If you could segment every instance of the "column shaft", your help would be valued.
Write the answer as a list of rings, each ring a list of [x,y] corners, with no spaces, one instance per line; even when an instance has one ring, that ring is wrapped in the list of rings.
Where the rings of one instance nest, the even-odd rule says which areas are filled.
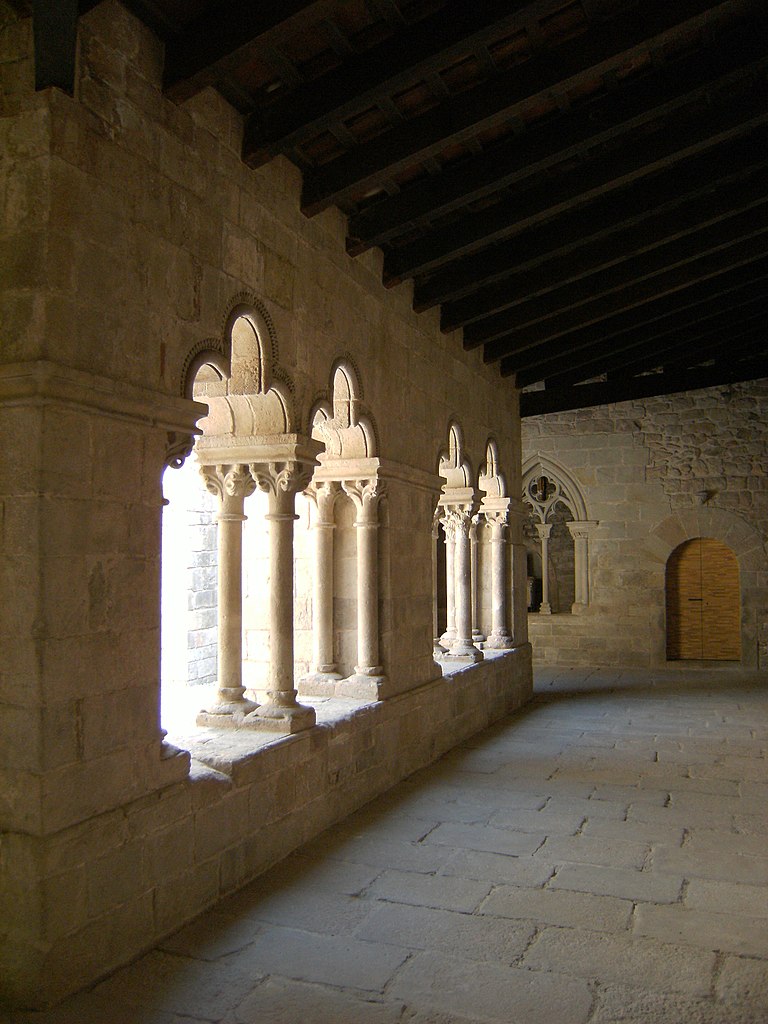
[[[492,567],[492,631],[487,645],[496,649],[504,649],[511,646],[511,640],[507,624],[507,583],[506,560],[507,552],[506,523],[502,518],[489,518],[492,532],[491,541]]]

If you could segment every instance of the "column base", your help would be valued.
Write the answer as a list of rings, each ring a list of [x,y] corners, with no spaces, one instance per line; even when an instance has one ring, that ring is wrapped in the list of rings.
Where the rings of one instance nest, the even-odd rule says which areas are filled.
[[[512,648],[514,644],[512,637],[507,633],[503,634],[492,634],[488,638],[484,646],[487,648],[495,650],[503,650]]]
[[[196,718],[196,725],[217,728],[237,728],[245,716],[255,711],[259,706],[256,702],[243,699],[242,701],[216,704],[207,709],[201,709]]]
[[[472,645],[466,642],[457,642],[440,660],[450,664],[472,664],[484,661],[482,652]]]
[[[445,631],[439,638],[439,642],[446,650],[450,649],[456,640],[456,636],[455,632]]]
[[[542,602],[539,608],[538,612],[539,614],[550,615],[552,614],[551,604],[548,602]]]
[[[472,639],[473,643],[484,643],[487,639],[486,635],[479,630],[472,630]]]
[[[336,686],[339,681],[344,679],[340,673],[333,671],[327,672],[318,672],[312,673],[302,678],[298,683],[298,690],[300,695],[330,697],[336,695]]]
[[[356,671],[354,674],[344,679],[337,685],[335,695],[339,697],[348,697],[357,699],[372,700],[380,700],[380,692],[382,685],[386,682],[386,678],[383,674],[377,675]]]
[[[447,652],[447,648],[442,645],[439,638],[435,638],[433,642],[433,657],[437,659],[443,656]]]
[[[245,728],[251,728],[284,734],[293,734],[312,727],[316,724],[316,716],[314,708],[298,704],[287,706],[283,706],[267,703],[260,706],[241,720],[240,725]]]
[[[578,615],[583,614],[588,610],[588,605],[584,603],[580,602],[574,602],[571,607],[571,614]]]

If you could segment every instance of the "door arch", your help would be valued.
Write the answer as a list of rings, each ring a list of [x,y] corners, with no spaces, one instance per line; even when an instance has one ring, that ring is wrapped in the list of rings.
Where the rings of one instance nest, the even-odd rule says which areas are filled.
[[[667,660],[686,660],[741,661],[741,614],[739,564],[734,552],[720,540],[699,537],[687,541],[677,547],[669,557],[666,568],[666,598]]]

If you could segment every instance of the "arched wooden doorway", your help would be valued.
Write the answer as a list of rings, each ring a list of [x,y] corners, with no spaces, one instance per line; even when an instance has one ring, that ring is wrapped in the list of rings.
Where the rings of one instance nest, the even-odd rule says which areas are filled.
[[[666,582],[667,659],[672,660],[690,659],[737,661],[741,660],[739,566],[734,552],[720,541],[710,538],[696,538],[683,543],[673,551],[667,563]]]

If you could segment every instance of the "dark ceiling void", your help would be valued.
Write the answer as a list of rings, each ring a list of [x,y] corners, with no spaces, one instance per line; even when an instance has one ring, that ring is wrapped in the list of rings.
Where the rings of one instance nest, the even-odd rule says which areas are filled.
[[[243,161],[255,168],[281,153],[303,170],[302,210],[310,217],[335,204],[348,216],[347,250],[352,258],[377,245],[384,251],[383,283],[390,288],[410,280],[417,312],[439,305],[442,328],[520,389],[523,416],[768,376],[768,6],[760,0],[396,0],[122,0],[165,42],[165,92],[179,103],[206,87],[217,88],[245,117]],[[56,75],[72,63],[56,40],[56,5],[37,0],[31,7]],[[95,0],[79,0],[79,14],[95,6]]]

